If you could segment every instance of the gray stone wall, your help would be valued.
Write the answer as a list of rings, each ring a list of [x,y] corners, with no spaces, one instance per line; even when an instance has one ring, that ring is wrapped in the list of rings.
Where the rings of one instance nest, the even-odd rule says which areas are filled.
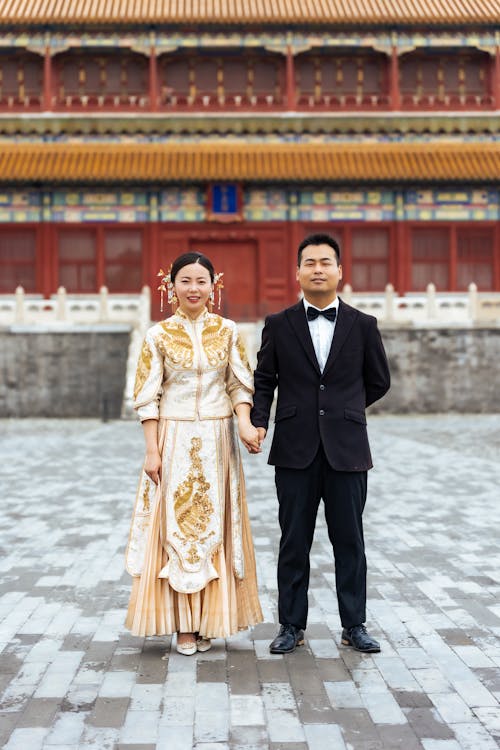
[[[91,326],[78,326],[56,330],[37,327],[15,326],[0,330],[0,417],[93,417],[120,418],[125,381],[130,332],[130,327],[122,325]]]
[[[0,417],[120,417],[125,383],[130,331],[128,326],[115,325],[111,326],[80,326],[58,331],[14,326],[0,331]],[[446,412],[469,413],[500,413],[500,327],[478,328],[422,328],[382,327],[381,331],[391,367],[392,387],[387,396],[369,410],[381,413],[431,413]]]
[[[400,328],[382,327],[381,331],[390,364],[392,383],[391,390],[380,403],[371,407],[375,413],[429,413],[446,412],[469,413],[500,413],[500,326],[486,328]]]

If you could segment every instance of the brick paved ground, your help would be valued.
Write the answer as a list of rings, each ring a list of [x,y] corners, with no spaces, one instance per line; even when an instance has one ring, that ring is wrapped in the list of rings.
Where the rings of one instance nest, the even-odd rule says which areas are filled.
[[[365,518],[369,571],[369,626],[383,644],[381,655],[365,656],[340,646],[332,558],[321,519],[314,546],[307,645],[286,658],[268,654],[268,642],[275,632],[276,605],[275,566],[278,537],[272,472],[263,456],[245,458],[265,624],[226,642],[217,640],[212,651],[188,659],[171,650],[169,638],[133,638],[122,628],[130,581],[123,569],[123,554],[142,448],[141,428],[133,422],[49,421],[0,422],[1,446],[0,572],[0,743],[9,750],[192,750],[279,750],[494,750],[500,739],[500,626],[498,504],[500,480],[500,416],[372,417],[369,426],[377,469],[370,473],[370,493]]]

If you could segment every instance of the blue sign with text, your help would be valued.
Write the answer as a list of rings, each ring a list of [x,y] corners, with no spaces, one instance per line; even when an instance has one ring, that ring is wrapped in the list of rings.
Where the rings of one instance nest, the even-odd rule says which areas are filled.
[[[238,211],[238,192],[236,184],[214,184],[212,188],[212,204],[211,209],[212,213],[229,214],[236,214]]]

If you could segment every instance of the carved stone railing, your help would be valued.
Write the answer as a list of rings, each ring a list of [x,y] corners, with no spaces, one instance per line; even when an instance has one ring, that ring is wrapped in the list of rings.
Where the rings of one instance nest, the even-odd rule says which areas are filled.
[[[86,294],[68,295],[62,286],[50,299],[45,299],[40,295],[26,295],[22,287],[18,287],[14,295],[0,295],[0,325],[22,324],[51,326],[69,324],[126,323],[143,333],[150,322],[151,315],[150,288],[145,286],[140,294],[110,294],[106,287],[102,287],[99,294]],[[423,325],[500,323],[500,292],[478,292],[475,284],[470,284],[467,292],[437,292],[433,284],[428,285],[425,293],[409,293],[400,297],[390,283],[382,293],[369,293],[357,292],[347,283],[340,293],[341,299],[357,308],[373,315],[381,322],[419,326]],[[254,324],[240,324],[241,329],[252,328]]]
[[[0,325],[26,324],[30,325],[59,326],[80,324],[117,323],[127,323],[136,328],[145,329],[149,323],[151,315],[150,294],[149,287],[144,287],[140,294],[109,294],[107,287],[102,287],[99,294],[86,294],[68,295],[64,287],[59,288],[57,294],[46,300],[40,295],[25,294],[23,287],[18,287],[12,296],[0,295]]]
[[[429,284],[425,293],[409,293],[404,296],[398,296],[391,284],[387,285],[385,292],[380,294],[364,293],[356,293],[348,284],[344,286],[340,295],[344,301],[363,311],[373,315],[383,324],[399,324],[419,327],[423,326],[472,325],[487,323],[500,325],[500,293],[490,292],[478,292],[476,284],[470,283],[467,293],[437,293],[434,284]]]

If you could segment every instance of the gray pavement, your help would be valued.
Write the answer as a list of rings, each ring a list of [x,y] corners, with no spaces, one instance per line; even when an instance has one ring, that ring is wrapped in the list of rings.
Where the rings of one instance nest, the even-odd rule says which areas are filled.
[[[1,498],[0,517],[0,744],[8,750],[238,750],[417,750],[493,750],[500,745],[500,561],[499,542],[500,416],[449,416],[371,416],[369,428],[376,467],[370,474],[365,523],[369,576],[368,625],[383,645],[380,655],[363,655],[341,646],[331,553],[321,513],[312,554],[309,624],[305,646],[287,657],[270,656],[267,646],[276,629],[275,569],[278,539],[272,469],[266,465],[265,455],[245,458],[249,499],[265,623],[226,642],[217,640],[212,651],[189,658],[177,655],[168,638],[135,638],[122,627],[131,579],[123,570],[123,555],[142,452],[142,432],[135,422],[57,421],[0,421]]]

